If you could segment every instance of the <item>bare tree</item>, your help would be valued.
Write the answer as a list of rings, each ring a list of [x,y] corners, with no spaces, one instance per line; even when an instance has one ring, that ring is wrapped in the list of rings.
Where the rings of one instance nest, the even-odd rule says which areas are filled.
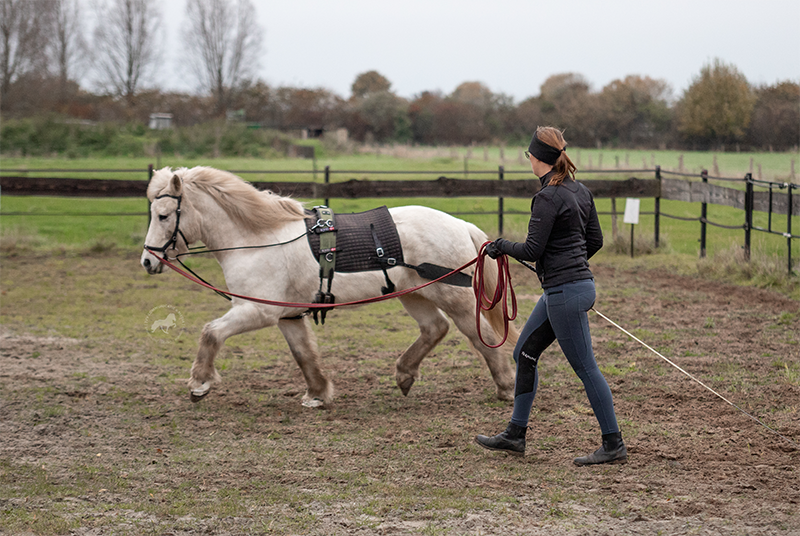
[[[254,6],[250,0],[187,0],[187,14],[189,22],[184,41],[188,61],[201,86],[215,97],[217,114],[222,114],[231,99],[231,92],[237,89],[257,68],[262,42],[262,31],[256,21]]]
[[[79,72],[88,62],[86,61],[88,50],[84,36],[83,18],[80,0],[52,0],[53,8],[51,43],[51,62],[55,67],[59,80],[60,99],[64,99],[68,81],[71,77],[76,80],[82,78],[84,72]]]
[[[131,104],[140,86],[153,71],[159,60],[159,32],[161,14],[158,10],[156,0],[109,0],[110,4],[100,4],[97,9],[98,21],[94,34],[94,48],[97,54],[96,63],[101,85],[126,99]]]
[[[46,55],[48,31],[51,10],[49,0],[0,0],[0,98],[5,100],[12,83],[21,76],[33,70],[46,69],[47,60]]]

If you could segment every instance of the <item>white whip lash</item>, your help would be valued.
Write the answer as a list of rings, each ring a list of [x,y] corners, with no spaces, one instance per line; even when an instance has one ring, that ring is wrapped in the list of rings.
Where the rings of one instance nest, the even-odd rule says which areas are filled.
[[[800,448],[800,445],[791,439],[783,435],[767,425],[759,419],[732,402],[716,391],[705,384],[700,380],[667,358],[629,332],[613,321],[592,307],[591,310],[630,337],[651,351],[694,381],[721,399],[747,416],[754,421],[760,424],[765,428],[793,445],[797,448]]]

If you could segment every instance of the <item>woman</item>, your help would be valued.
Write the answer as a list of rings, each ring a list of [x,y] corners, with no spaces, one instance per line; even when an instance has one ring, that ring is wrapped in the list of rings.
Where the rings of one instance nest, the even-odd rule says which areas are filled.
[[[541,353],[556,339],[573,369],[582,381],[602,433],[602,445],[595,453],[573,459],[576,465],[627,462],[627,452],[617,423],[610,389],[596,363],[593,352],[587,312],[595,302],[595,284],[587,261],[602,247],[603,239],[592,195],[585,186],[575,181],[574,174],[576,168],[565,152],[566,144],[561,131],[551,127],[539,127],[533,137],[526,155],[529,159],[533,173],[540,178],[542,188],[533,198],[527,239],[523,244],[499,238],[485,248],[492,259],[504,254],[523,261],[535,262],[543,293],[522,331],[513,354],[517,366],[514,407],[510,423],[505,431],[493,437],[478,435],[475,442],[485,448],[524,456],[527,425],[538,382],[537,364]]]

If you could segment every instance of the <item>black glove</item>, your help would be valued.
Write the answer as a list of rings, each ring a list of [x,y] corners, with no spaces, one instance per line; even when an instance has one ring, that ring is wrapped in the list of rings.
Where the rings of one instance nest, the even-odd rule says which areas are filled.
[[[492,259],[496,259],[504,253],[499,249],[497,245],[499,239],[486,245],[484,250],[487,255]]]

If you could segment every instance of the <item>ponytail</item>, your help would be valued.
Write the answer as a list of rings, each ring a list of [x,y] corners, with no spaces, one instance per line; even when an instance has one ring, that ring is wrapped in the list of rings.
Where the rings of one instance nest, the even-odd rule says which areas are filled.
[[[560,185],[565,179],[570,178],[575,181],[574,171],[576,171],[576,167],[564,150],[561,154],[553,167],[555,174],[550,180],[548,184],[555,186]]]

